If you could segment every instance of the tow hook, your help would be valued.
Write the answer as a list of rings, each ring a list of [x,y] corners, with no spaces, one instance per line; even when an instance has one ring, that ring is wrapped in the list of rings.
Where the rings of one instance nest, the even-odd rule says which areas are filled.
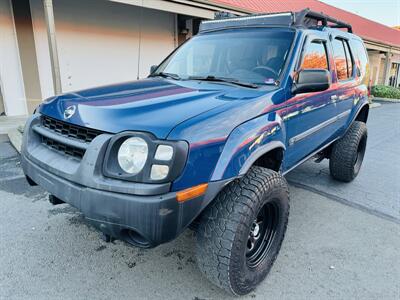
[[[65,203],[65,202],[58,198],[53,195],[49,195],[49,202],[54,205],[62,204]]]

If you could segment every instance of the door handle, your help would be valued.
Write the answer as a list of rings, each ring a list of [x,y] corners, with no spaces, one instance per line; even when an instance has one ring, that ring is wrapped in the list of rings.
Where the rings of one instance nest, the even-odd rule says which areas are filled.
[[[330,98],[333,102],[336,102],[338,98],[338,96],[336,95],[331,95]]]
[[[354,97],[355,95],[355,93],[353,93],[349,95],[343,95],[339,96],[339,100],[341,101],[350,99]]]

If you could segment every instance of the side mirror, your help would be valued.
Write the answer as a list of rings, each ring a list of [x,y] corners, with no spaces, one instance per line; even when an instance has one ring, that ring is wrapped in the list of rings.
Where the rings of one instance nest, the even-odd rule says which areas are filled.
[[[313,92],[318,92],[326,90],[330,87],[331,81],[331,76],[329,71],[324,69],[307,69],[303,70],[300,70],[297,74],[295,82],[293,83],[292,92],[293,94],[297,94]]]
[[[153,74],[158,67],[158,65],[152,65],[150,68],[150,75]]]

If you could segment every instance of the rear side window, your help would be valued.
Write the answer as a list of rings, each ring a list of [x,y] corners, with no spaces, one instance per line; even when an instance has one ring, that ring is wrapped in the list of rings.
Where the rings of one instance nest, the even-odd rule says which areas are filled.
[[[352,77],[353,71],[353,64],[354,64],[351,52],[349,46],[348,42],[344,40],[343,39],[343,44],[345,48],[346,57],[347,67],[347,74],[349,78]]]
[[[369,73],[368,67],[369,69],[368,62],[368,57],[364,46],[362,41],[358,40],[352,40],[352,44],[354,57],[355,59],[355,63],[357,70],[358,75],[363,81],[367,76],[368,78],[368,71]]]
[[[326,48],[324,43],[320,41],[314,41],[309,44],[306,47],[301,68],[302,69],[324,69],[328,70],[328,62]]]
[[[337,75],[339,81],[346,80],[349,78],[349,74],[348,70],[346,52],[344,46],[343,40],[335,38],[332,43],[334,56],[334,62],[336,67]]]

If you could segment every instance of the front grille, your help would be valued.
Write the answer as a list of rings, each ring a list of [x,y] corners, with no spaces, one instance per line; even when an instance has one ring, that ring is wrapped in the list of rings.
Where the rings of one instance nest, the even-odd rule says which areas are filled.
[[[42,136],[42,143],[58,151],[60,151],[68,155],[72,156],[76,158],[82,159],[85,153],[85,150],[70,146],[59,142],[44,136]]]
[[[76,139],[82,142],[89,143],[97,136],[104,132],[97,130],[83,127],[71,124],[51,118],[46,116],[42,116],[42,125],[47,128],[51,130],[64,136]]]
[[[87,128],[71,124],[51,118],[46,116],[41,116],[41,125],[46,128],[67,138],[71,138],[85,143],[90,143],[94,138],[103,133],[102,131]],[[80,159],[84,156],[85,150],[60,142],[45,136],[41,135],[42,143],[56,150],[64,153],[67,155]]]

